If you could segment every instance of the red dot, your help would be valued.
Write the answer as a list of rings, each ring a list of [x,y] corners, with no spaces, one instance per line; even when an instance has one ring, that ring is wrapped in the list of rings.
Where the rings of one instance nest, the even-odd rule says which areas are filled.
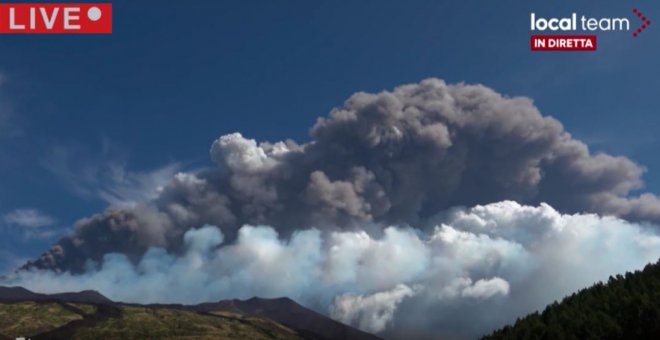
[[[633,36],[636,37],[637,37],[637,33],[633,33]]]
[[[646,22],[647,25],[650,25],[651,23],[648,19]]]
[[[633,8],[633,12],[636,13],[639,11],[635,8]]]

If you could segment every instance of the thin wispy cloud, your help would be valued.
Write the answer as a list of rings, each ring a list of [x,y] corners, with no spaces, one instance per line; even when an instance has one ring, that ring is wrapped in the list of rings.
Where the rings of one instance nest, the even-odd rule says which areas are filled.
[[[0,229],[5,233],[14,235],[24,240],[45,240],[50,239],[58,235],[57,225],[58,221],[57,218],[33,208],[19,208],[0,215]]]
[[[23,209],[17,209],[3,215],[2,220],[5,224],[18,226],[33,229],[51,226],[58,221],[53,217],[43,213],[36,209],[28,208]]]
[[[155,198],[160,190],[181,168],[181,163],[175,162],[149,170],[135,171],[129,169],[126,154],[110,143],[105,141],[100,152],[94,153],[87,148],[79,145],[63,145],[53,146],[41,164],[53,174],[71,191],[82,198],[100,200],[114,206],[131,206],[139,202]]]

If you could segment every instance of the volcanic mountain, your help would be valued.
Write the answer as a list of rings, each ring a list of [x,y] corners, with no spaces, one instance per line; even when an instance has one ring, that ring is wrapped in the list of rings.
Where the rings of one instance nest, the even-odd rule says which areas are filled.
[[[265,299],[256,297],[246,300],[230,300],[194,305],[159,304],[143,305],[114,302],[96,291],[87,291],[52,294],[42,294],[33,292],[21,287],[0,287],[0,339],[23,337],[34,339],[77,339],[119,337],[128,339],[155,338],[175,338],[184,337],[218,339],[261,339],[370,340],[379,338],[331,319],[304,307],[288,298]]]

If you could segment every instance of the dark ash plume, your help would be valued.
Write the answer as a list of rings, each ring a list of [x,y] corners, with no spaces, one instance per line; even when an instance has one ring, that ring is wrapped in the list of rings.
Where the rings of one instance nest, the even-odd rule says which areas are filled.
[[[323,229],[352,229],[364,224],[377,225],[397,224],[422,227],[437,213],[453,206],[471,206],[506,200],[529,204],[548,203],[563,212],[591,212],[638,220],[660,222],[660,199],[651,193],[629,198],[630,192],[641,187],[644,169],[627,158],[602,154],[592,155],[584,143],[571,137],[557,120],[543,116],[527,97],[507,98],[482,85],[448,84],[438,79],[427,79],[418,84],[406,85],[376,94],[357,92],[326,118],[320,118],[311,130],[311,141],[302,145],[291,141],[259,144],[236,133],[223,136],[213,143],[210,154],[217,167],[197,174],[183,173],[176,175],[155,200],[130,208],[111,208],[102,213],[79,221],[72,232],[38,260],[28,263],[25,268],[83,271],[87,260],[99,261],[107,253],[120,252],[137,261],[150,246],[159,246],[175,253],[181,250],[184,231],[207,224],[218,226],[229,240],[243,224],[272,226],[285,236],[298,229],[312,227]]]

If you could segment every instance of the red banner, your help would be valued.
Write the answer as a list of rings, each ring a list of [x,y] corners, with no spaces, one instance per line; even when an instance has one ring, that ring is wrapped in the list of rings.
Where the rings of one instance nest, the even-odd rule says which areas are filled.
[[[597,40],[595,35],[532,35],[530,39],[530,48],[534,51],[595,51],[597,46]]]
[[[32,33],[41,34],[105,34],[112,33],[112,4],[108,3],[0,3],[0,33],[28,34]]]

